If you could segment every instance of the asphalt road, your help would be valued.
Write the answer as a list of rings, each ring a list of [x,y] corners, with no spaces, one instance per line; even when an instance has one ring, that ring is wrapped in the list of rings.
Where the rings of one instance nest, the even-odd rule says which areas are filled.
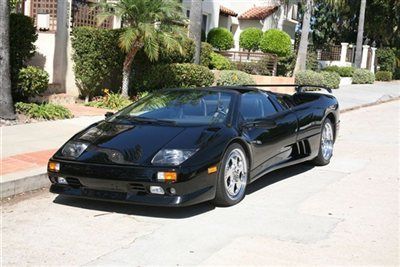
[[[182,209],[173,209],[135,206],[58,197],[45,191],[2,205],[2,265],[130,265],[134,266],[155,265],[269,265],[273,264],[354,265],[399,265],[399,130],[400,102],[396,101],[343,114],[341,118],[341,131],[335,147],[334,158],[329,166],[319,167],[303,164],[272,173],[250,185],[246,197],[239,205],[228,208],[214,208],[209,203]]]

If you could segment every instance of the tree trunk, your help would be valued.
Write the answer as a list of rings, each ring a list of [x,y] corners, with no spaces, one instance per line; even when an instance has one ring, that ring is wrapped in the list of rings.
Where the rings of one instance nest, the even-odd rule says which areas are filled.
[[[125,67],[125,65],[123,69],[122,84],[122,89],[121,93],[123,95],[121,96],[128,97],[129,89],[129,81],[131,69],[130,67]]]
[[[130,76],[132,69],[132,63],[135,56],[140,47],[137,43],[138,42],[134,42],[134,44],[131,50],[126,56],[123,65],[123,69],[122,86],[121,95],[125,97],[129,97],[129,90]]]
[[[195,48],[194,63],[196,64],[200,64],[201,42],[201,38],[202,10],[202,0],[192,0],[191,3],[190,13],[189,20],[190,18],[189,33],[189,37],[193,39],[195,43]]]
[[[359,20],[358,25],[358,29],[356,45],[355,67],[359,68],[361,67],[362,55],[362,48],[363,36],[364,26],[365,14],[366,4],[366,0],[361,0],[360,9]]]
[[[312,5],[313,5],[312,0],[306,0],[306,4],[305,11],[303,16],[302,27],[301,36],[298,51],[294,73],[301,71],[306,69],[307,54],[308,44],[308,39],[310,28],[310,24]]]
[[[8,0],[0,0],[0,118],[7,119],[15,119],[15,115],[13,106],[13,102],[11,92],[10,67],[10,54],[9,31],[9,9]]]

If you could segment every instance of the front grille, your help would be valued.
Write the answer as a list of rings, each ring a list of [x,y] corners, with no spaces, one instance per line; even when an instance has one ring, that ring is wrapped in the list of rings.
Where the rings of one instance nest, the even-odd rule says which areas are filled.
[[[77,188],[81,187],[82,185],[79,180],[80,179],[74,178],[66,178],[67,181],[70,186]]]

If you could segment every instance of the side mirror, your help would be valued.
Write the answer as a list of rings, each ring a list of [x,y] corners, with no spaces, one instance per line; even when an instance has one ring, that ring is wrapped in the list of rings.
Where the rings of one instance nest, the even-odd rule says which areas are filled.
[[[113,114],[114,116],[114,112],[106,112],[105,114],[105,118],[108,118],[112,116]]]

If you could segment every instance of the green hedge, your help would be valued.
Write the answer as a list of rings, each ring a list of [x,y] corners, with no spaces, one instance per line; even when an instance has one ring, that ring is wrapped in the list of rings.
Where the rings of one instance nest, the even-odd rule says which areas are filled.
[[[211,55],[211,59],[210,66],[208,66],[212,69],[223,70],[230,70],[232,67],[230,60],[225,57],[224,56],[214,52],[212,52]]]
[[[73,51],[74,70],[76,82],[82,96],[93,96],[100,95],[103,88],[109,88],[114,91],[118,91],[122,80],[122,64],[124,59],[124,55],[118,45],[120,30],[114,30],[100,29],[89,27],[78,27],[73,29],[71,35],[71,39]]]
[[[332,72],[322,71],[321,74],[323,78],[323,85],[327,87],[332,89],[336,89],[339,88],[341,78],[339,74],[335,72]]]
[[[203,66],[208,67],[211,63],[211,53],[213,52],[213,48],[212,47],[209,43],[203,42],[202,42],[201,46],[200,63]],[[182,63],[180,62],[174,62],[177,63]]]
[[[255,51],[259,49],[260,40],[261,40],[263,33],[261,29],[253,27],[249,27],[251,28],[247,28],[241,32],[239,39],[239,45],[240,47],[249,51]]]
[[[34,66],[30,66],[21,69],[18,76],[18,95],[20,95],[22,99],[27,99],[30,97],[38,96],[47,90],[49,81],[49,75],[46,71]]]
[[[225,70],[220,72],[220,75],[216,82],[217,85],[222,86],[232,86],[249,84],[253,84],[255,83],[252,77],[248,74],[244,72],[236,70]]]
[[[339,74],[341,78],[342,77],[352,77],[354,73],[355,68],[351,67],[345,67],[333,66],[329,66],[325,68],[324,67],[323,71],[335,72]]]
[[[11,66],[10,73],[12,86],[13,96],[14,100],[19,100],[24,97],[19,94],[17,89],[18,83],[18,75],[20,70],[24,67],[26,62],[34,56],[36,48],[34,44],[38,37],[33,21],[30,17],[19,14],[12,13],[10,17],[10,68]]]
[[[391,81],[393,77],[393,76],[392,72],[388,71],[379,71],[375,73],[375,80],[380,81]]]
[[[227,50],[231,49],[234,45],[234,42],[233,35],[228,29],[220,27],[221,28],[214,28],[210,30],[207,36],[207,42],[211,44],[214,48],[221,50]]]
[[[65,119],[72,118],[73,116],[71,112],[66,108],[62,106],[48,103],[41,104],[29,103],[18,102],[15,104],[16,112],[22,114],[23,114],[31,118],[48,120]]]
[[[340,81],[340,77],[337,73],[333,72],[316,72],[311,70],[307,70],[305,71],[301,71],[296,73],[295,78],[295,83],[301,85],[308,85],[323,86],[334,89],[339,88]]]
[[[352,77],[352,83],[355,84],[370,84],[374,83],[375,78],[374,74],[370,71],[365,69],[356,69]]]
[[[290,37],[286,32],[276,29],[272,29],[265,32],[264,33],[262,37],[259,45],[261,50],[266,53],[272,53],[277,55],[280,57],[285,57],[290,55],[292,50],[291,45],[291,41]]]
[[[213,73],[206,67],[199,65],[188,63],[175,63],[173,64],[168,64],[154,65],[144,70],[135,72],[134,86],[137,91],[151,91],[164,88],[187,87],[200,87],[213,85],[214,77]]]
[[[376,53],[377,61],[378,67],[379,65],[379,70],[384,71],[389,71],[392,73],[393,73],[395,69],[396,59],[396,55],[393,49],[391,48],[379,48]]]

